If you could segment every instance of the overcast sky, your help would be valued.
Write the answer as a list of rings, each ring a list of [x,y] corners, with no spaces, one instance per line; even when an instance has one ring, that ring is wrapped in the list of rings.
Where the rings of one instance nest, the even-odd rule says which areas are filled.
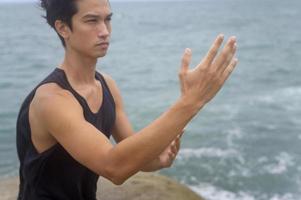
[[[38,0],[0,0],[0,3],[5,2],[34,2]],[[110,0],[113,1],[129,1],[127,0]]]
[[[0,0],[0,2],[33,2],[38,0]],[[112,1],[128,1],[126,0],[109,0]]]
[[[0,0],[0,4],[2,2],[34,2],[38,0]],[[153,0],[109,0],[112,1],[155,1]],[[164,1],[174,1],[172,0],[161,0]]]

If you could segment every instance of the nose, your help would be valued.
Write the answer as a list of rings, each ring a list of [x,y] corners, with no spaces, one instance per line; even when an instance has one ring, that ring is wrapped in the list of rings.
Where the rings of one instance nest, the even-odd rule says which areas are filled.
[[[105,38],[109,36],[110,34],[110,29],[109,25],[108,25],[104,22],[100,23],[99,22],[98,29],[98,37],[103,38]]]

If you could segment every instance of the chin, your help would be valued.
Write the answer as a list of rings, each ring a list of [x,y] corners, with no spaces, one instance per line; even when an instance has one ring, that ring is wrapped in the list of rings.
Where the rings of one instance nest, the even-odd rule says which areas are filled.
[[[97,58],[101,58],[105,56],[106,56],[107,52],[108,51],[105,51],[101,52],[95,52],[92,54],[90,54],[90,57],[97,59]]]
[[[101,58],[105,56],[106,56],[107,52],[104,53],[95,55],[97,56],[95,57],[97,58]]]
[[[106,56],[107,52],[108,49],[103,49],[103,50],[95,52],[95,56],[98,58]]]

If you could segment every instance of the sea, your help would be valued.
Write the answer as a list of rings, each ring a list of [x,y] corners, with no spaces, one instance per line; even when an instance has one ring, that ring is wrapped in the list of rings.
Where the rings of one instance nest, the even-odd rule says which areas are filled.
[[[217,35],[223,33],[226,39],[233,35],[237,37],[237,56],[239,62],[235,70],[215,98],[202,109],[187,126],[181,145],[181,149],[172,167],[159,172],[171,177],[186,185],[208,200],[301,200],[301,17],[301,0],[199,0],[197,1],[161,1],[111,2],[113,14],[112,23],[113,30],[110,48],[106,57],[99,59],[96,69],[111,75],[118,85],[122,94],[126,111],[135,130],[138,131],[153,121],[172,105],[180,96],[178,73],[184,48],[191,47],[193,54],[191,68],[197,65],[205,55]],[[37,2],[21,3],[8,3],[0,3],[0,179],[17,176],[19,163],[16,151],[16,119],[21,104],[28,93],[63,60],[64,51],[56,34],[47,24],[43,17],[44,13],[38,6]]]

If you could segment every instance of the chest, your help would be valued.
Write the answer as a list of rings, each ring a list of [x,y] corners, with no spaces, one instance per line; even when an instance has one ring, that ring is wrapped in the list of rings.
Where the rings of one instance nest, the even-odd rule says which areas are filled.
[[[94,113],[97,113],[100,109],[104,98],[102,85],[101,84],[99,81],[94,87],[84,88],[80,89],[75,89],[78,94],[82,97],[88,106],[90,110]]]

